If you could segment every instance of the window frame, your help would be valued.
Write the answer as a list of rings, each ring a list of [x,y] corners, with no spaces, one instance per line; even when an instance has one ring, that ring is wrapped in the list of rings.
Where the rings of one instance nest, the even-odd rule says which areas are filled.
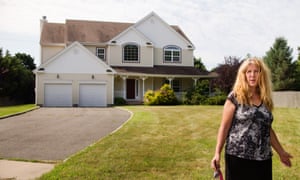
[[[182,92],[182,80],[180,79],[176,79],[178,78],[171,80],[171,87],[175,93]],[[170,82],[167,78],[162,84],[162,85],[166,84],[170,84]],[[174,85],[175,83],[175,87]]]
[[[125,63],[139,63],[140,61],[140,46],[138,44],[134,43],[127,43],[123,45],[122,50],[122,62]],[[127,49],[125,48],[127,47],[130,46],[132,46],[136,47],[136,50],[133,50],[137,52],[126,52]],[[129,56],[131,58],[130,56],[137,56],[136,59],[132,60],[133,59],[124,59],[128,57],[126,57],[124,56]],[[132,55],[131,54],[127,55],[126,53],[137,53]],[[129,48],[128,50],[130,50]]]
[[[163,48],[163,62],[166,63],[181,63],[182,61],[181,62],[182,56],[182,50],[179,46],[173,45],[168,45]],[[178,55],[174,54],[174,53],[178,52]],[[171,58],[169,59],[171,60],[167,60],[167,57]],[[170,53],[170,54],[168,57],[167,54]],[[175,58],[178,58],[178,60],[175,60]]]
[[[98,58],[104,60],[102,61],[106,61],[106,49],[102,47],[96,47],[96,55]],[[101,50],[99,49],[103,50],[103,54],[99,53],[98,50]],[[99,56],[103,55],[103,59]]]

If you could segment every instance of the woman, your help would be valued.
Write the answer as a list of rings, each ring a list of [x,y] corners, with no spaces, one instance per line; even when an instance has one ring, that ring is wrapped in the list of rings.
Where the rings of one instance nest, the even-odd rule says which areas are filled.
[[[216,171],[220,169],[220,155],[226,140],[225,153],[225,172],[226,180],[261,180],[272,180],[272,154],[271,145],[278,154],[282,163],[289,167],[291,166],[291,160],[292,156],[284,150],[271,126],[273,119],[272,111],[273,109],[273,103],[271,93],[272,89],[269,69],[266,66],[263,61],[257,58],[249,58],[242,63],[238,71],[237,77],[232,92],[229,94],[224,106],[221,124],[218,133],[215,154],[211,163],[212,168]]]

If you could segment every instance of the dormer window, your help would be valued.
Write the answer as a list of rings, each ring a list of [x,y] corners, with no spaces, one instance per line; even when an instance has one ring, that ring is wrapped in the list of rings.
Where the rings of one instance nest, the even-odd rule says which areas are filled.
[[[176,63],[181,62],[181,48],[177,47],[179,46],[170,45],[165,47],[164,48],[164,62],[167,63],[171,63],[175,62]]]
[[[96,56],[104,61],[105,61],[105,48],[96,48]]]
[[[139,62],[139,46],[135,44],[127,44],[123,46],[123,62]]]

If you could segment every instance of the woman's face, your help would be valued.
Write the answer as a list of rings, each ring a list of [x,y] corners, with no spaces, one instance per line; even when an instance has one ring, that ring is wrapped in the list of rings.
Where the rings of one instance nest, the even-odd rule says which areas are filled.
[[[246,72],[246,79],[249,86],[250,87],[254,88],[257,87],[259,78],[259,74],[260,70],[257,66],[258,65],[253,64],[249,64],[247,69]]]

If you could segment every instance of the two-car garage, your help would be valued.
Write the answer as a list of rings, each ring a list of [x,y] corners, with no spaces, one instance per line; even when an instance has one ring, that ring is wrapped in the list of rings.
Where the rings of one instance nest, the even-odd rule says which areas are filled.
[[[107,89],[105,83],[81,83],[77,86],[71,83],[46,83],[44,86],[44,106],[49,107],[70,107],[74,106],[87,107],[103,107],[107,106]]]

